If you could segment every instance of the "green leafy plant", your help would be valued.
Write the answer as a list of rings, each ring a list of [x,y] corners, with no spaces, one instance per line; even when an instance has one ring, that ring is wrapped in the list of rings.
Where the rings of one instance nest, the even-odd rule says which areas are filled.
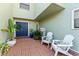
[[[15,25],[14,26],[15,30],[18,31],[21,29],[21,25],[19,24]]]
[[[3,55],[7,54],[8,50],[9,52],[10,46],[7,44],[5,44],[2,49],[2,55]]]
[[[16,31],[14,30],[19,31],[21,27],[21,25],[14,25],[14,20],[11,16],[11,18],[9,18],[8,23],[8,28],[6,29],[1,29],[1,31],[6,32],[8,32],[9,36],[9,40],[13,40],[14,38],[14,31]]]
[[[15,30],[18,31],[21,29],[21,25],[14,25],[14,19],[12,18],[11,17],[8,21],[8,31],[10,40],[13,40],[14,38],[14,32]]]
[[[14,23],[13,18],[10,18],[8,21],[8,31],[10,40],[12,40],[14,37]]]
[[[37,40],[40,39],[41,35],[41,31],[37,30],[33,32],[33,38]]]
[[[0,52],[2,48],[2,44],[0,44]]]
[[[6,44],[0,44],[0,54],[3,55],[7,54],[8,51],[10,47],[9,45],[5,43]]]
[[[4,45],[0,44],[0,55],[2,55],[2,50],[3,46]]]

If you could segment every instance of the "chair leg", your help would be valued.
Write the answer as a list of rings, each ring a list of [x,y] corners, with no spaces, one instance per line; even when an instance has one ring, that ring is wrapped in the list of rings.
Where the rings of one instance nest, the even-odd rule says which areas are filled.
[[[49,42],[48,44],[48,49],[49,47]]]
[[[55,56],[57,56],[58,52],[59,51],[55,51],[54,57]]]
[[[52,46],[50,48],[52,51]]]
[[[40,43],[43,44],[43,42]]]
[[[53,46],[52,48],[52,43],[50,48],[52,51]]]

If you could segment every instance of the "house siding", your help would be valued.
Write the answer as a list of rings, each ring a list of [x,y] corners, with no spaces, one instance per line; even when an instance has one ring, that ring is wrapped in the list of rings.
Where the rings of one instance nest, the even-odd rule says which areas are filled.
[[[46,28],[47,31],[50,31],[54,33],[55,39],[57,39],[62,40],[66,34],[72,34],[75,38],[73,42],[73,45],[75,45],[71,48],[77,51],[79,51],[79,30],[72,29],[72,10],[78,8],[79,8],[79,4],[75,3],[62,3],[62,4],[65,9],[63,11],[59,12],[53,16],[49,18],[45,19],[43,19],[45,20],[40,22],[40,27],[42,27]]]

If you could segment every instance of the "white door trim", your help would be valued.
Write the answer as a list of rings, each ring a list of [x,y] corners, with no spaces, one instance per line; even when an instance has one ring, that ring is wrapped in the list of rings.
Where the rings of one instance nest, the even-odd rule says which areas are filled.
[[[14,20],[14,24],[16,24],[16,22],[24,22],[28,23],[28,38],[30,34],[29,31],[29,21],[19,20]],[[14,37],[16,37],[16,31],[14,31]]]

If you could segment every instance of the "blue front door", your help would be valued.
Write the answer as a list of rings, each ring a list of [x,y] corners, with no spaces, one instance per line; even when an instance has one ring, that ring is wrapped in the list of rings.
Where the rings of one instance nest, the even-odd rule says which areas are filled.
[[[16,22],[16,24],[21,26],[20,30],[18,31],[16,31],[16,37],[24,36],[28,36],[28,23],[26,22]]]

